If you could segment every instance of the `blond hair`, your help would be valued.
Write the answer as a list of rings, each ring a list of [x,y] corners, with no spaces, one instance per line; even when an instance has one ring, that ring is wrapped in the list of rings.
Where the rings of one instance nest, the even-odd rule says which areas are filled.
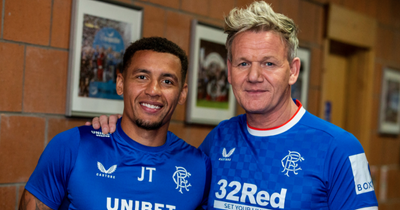
[[[231,46],[233,41],[237,34],[247,31],[252,31],[256,32],[265,31],[275,31],[280,35],[286,46],[287,52],[288,61],[290,62],[296,57],[298,45],[299,42],[297,36],[298,29],[295,24],[293,20],[289,18],[282,14],[276,13],[273,11],[270,5],[263,1],[256,1],[251,4],[245,9],[240,9],[236,8],[232,9],[229,13],[225,18],[224,32],[228,34],[226,43],[226,47],[228,51],[228,59],[231,60],[232,58]]]

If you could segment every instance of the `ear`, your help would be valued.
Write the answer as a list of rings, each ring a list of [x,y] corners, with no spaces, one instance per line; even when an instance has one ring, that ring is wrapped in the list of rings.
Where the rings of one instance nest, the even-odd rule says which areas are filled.
[[[227,78],[229,83],[231,84],[231,78],[232,64],[230,60],[228,59],[227,58],[227,63],[228,73]]]
[[[179,103],[181,105],[185,103],[187,97],[188,91],[188,84],[185,82],[180,93],[180,94],[178,101],[178,105]]]
[[[290,66],[290,70],[289,85],[294,85],[297,80],[299,75],[301,63],[299,58],[297,57],[293,59]]]
[[[118,95],[123,95],[124,85],[124,78],[122,74],[120,73],[118,73],[116,83],[116,91]]]

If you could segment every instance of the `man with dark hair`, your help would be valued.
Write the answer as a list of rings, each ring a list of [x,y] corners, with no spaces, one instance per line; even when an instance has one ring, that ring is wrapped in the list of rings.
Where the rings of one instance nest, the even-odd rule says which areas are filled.
[[[152,37],[139,40],[129,46],[123,59],[123,70],[117,75],[116,89],[118,94],[124,96],[124,109],[122,117],[117,123],[115,134],[105,134],[88,126],[77,127],[61,133],[52,139],[43,153],[35,170],[27,183],[20,205],[20,209],[58,209],[65,206],[69,209],[107,209],[111,210],[124,209],[159,209],[166,209],[170,210],[181,209],[205,209],[209,188],[210,163],[208,157],[200,151],[184,142],[168,130],[171,117],[177,105],[185,103],[187,92],[187,86],[185,79],[188,63],[184,51],[175,44],[164,38]]]

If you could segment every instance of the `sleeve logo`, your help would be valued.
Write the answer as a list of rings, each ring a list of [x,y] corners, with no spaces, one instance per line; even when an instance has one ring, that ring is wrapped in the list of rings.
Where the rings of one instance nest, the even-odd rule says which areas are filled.
[[[354,178],[355,188],[357,196],[359,194],[360,194],[372,191],[374,191],[374,188],[370,174],[368,166],[368,162],[364,153],[354,155],[350,156],[349,157]]]

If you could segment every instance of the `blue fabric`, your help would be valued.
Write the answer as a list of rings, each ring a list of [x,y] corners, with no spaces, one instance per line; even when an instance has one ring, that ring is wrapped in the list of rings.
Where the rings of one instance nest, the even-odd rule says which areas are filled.
[[[117,124],[117,131],[112,135],[103,135],[100,130],[94,130],[88,126],[84,126],[72,129],[59,134],[51,140],[43,153],[25,188],[50,208],[57,209],[66,195],[70,203],[68,209],[193,209],[206,207],[208,194],[211,168],[209,159],[204,153],[184,142],[172,133],[168,131],[166,143],[159,147],[148,147],[131,140],[120,127],[120,120]]]
[[[199,148],[210,157],[212,165],[212,177],[210,194],[208,204],[208,209],[356,209],[365,207],[378,206],[372,182],[364,183],[356,183],[349,157],[362,157],[364,152],[360,143],[353,135],[334,125],[318,118],[305,111],[304,115],[289,129],[277,135],[256,136],[249,133],[245,115],[241,115],[222,122],[211,131]],[[358,170],[366,173],[360,174],[370,179],[370,174],[367,161],[364,165],[355,161],[352,166],[365,166],[366,170]],[[363,187],[370,192],[362,191]]]

